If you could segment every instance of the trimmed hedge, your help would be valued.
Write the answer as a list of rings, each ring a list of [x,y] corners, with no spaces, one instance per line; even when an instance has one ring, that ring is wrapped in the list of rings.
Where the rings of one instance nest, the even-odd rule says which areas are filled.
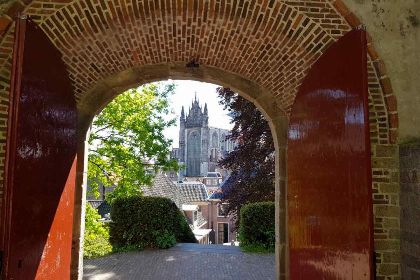
[[[274,202],[259,202],[255,203],[252,203],[242,206],[240,210],[240,219],[239,234],[240,246],[249,251],[274,251],[275,245],[275,206]]]
[[[176,242],[192,243],[196,243],[197,241],[184,216],[173,201],[167,198],[157,197],[130,196],[132,197],[118,198],[113,201],[111,209],[110,241],[116,250],[127,248],[130,249],[156,248],[168,248],[174,246]]]

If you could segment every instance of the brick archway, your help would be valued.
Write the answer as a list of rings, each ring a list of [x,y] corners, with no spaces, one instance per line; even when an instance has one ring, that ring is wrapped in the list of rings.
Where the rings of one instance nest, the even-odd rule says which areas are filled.
[[[184,65],[196,58],[201,68],[217,69],[252,82],[265,92],[268,98],[253,97],[255,103],[263,107],[264,102],[271,107],[288,114],[301,81],[311,66],[328,46],[360,22],[341,0],[332,1],[236,1],[232,0],[196,1],[192,0],[130,1],[73,0],[9,1],[8,8],[0,18],[0,102],[3,112],[7,111],[12,43],[13,39],[13,18],[18,11],[31,15],[40,25],[61,52],[70,72],[81,112],[90,115],[85,106],[88,100],[96,100],[91,94],[116,79],[119,73],[144,66],[171,65]],[[384,64],[379,58],[370,40],[368,60],[370,115],[372,149],[375,226],[375,238],[377,257],[377,276],[385,276],[388,267],[392,267],[391,278],[399,275],[398,260],[398,230],[399,188],[394,186],[398,181],[398,164],[395,160],[398,122],[396,101]],[[5,124],[0,127],[3,136],[1,146],[5,145]],[[5,112],[0,117],[0,122],[4,123],[7,116]]]

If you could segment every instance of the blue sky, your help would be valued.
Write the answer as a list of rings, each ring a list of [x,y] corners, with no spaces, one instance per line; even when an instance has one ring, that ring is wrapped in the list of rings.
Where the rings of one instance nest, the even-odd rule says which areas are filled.
[[[170,98],[171,106],[173,113],[170,117],[175,117],[177,121],[176,126],[165,129],[165,136],[173,140],[172,147],[178,147],[179,127],[179,119],[181,111],[181,107],[184,106],[186,115],[196,92],[200,103],[203,107],[205,102],[207,103],[209,114],[209,126],[227,129],[231,129],[233,126],[230,122],[230,117],[227,116],[227,111],[223,111],[223,106],[218,104],[218,97],[216,91],[217,85],[194,81],[175,80],[170,82],[174,82],[176,85],[175,94]]]

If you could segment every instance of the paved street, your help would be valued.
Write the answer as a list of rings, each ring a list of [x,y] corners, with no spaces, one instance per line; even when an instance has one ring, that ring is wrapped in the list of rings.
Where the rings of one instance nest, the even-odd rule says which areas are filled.
[[[178,244],[174,247],[167,250],[148,250],[140,252],[133,252],[118,254],[91,260],[85,260],[84,265],[84,275],[83,279],[95,280],[116,279],[173,280],[229,279],[248,280],[275,279],[275,263],[274,254],[258,254],[244,253],[237,247],[217,245]]]

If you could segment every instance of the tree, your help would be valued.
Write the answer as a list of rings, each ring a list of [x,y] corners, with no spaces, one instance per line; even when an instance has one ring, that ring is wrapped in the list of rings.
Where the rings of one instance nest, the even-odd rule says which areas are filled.
[[[84,257],[89,258],[93,258],[106,255],[112,252],[112,246],[109,241],[109,228],[107,227],[101,222],[99,220],[101,217],[95,209],[87,202],[86,207],[85,223],[84,242],[83,251]]]
[[[164,116],[169,113],[168,95],[173,94],[175,85],[171,84],[164,86],[160,84],[149,84],[137,89],[129,90],[119,96],[106,106],[102,112],[96,116],[93,122],[89,138],[88,173],[89,184],[94,193],[98,194],[99,183],[109,186],[116,186],[113,192],[107,194],[107,199],[110,203],[115,197],[124,197],[141,193],[140,186],[152,184],[153,175],[158,169],[169,170],[178,170],[178,163],[168,158],[171,141],[166,139],[163,135],[164,128],[174,124],[175,120],[167,120]]]
[[[229,214],[237,217],[241,206],[247,203],[266,201],[274,201],[275,189],[274,181],[275,177],[275,151],[271,131],[267,122],[259,110],[250,102],[240,96],[228,88],[219,87],[217,90],[220,99],[219,103],[225,107],[223,108],[228,110],[234,124],[231,134],[227,138],[238,143],[234,150],[226,155],[219,163],[220,166],[231,171],[231,175],[224,184],[224,199],[229,203],[227,209]]]

